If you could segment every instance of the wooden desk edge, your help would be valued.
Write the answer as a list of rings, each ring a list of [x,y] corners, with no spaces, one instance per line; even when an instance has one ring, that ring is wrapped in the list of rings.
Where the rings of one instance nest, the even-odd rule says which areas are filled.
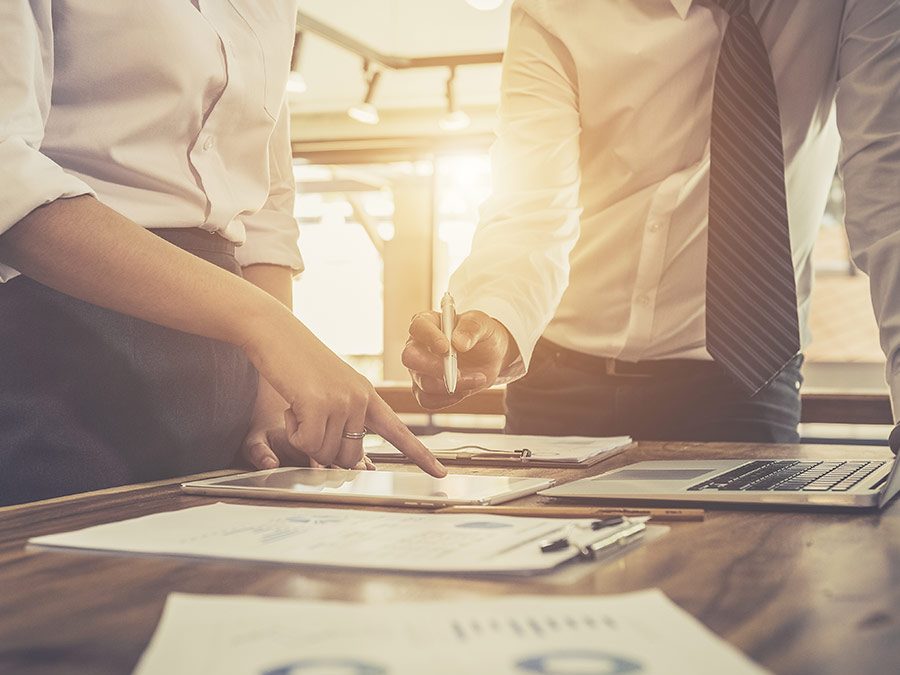
[[[86,492],[76,493],[69,495],[2,507],[0,507],[0,516],[24,509],[33,508],[79,501],[96,497],[132,492],[178,484],[184,482],[230,475],[245,472],[238,469],[226,469],[141,483],[129,484]]]

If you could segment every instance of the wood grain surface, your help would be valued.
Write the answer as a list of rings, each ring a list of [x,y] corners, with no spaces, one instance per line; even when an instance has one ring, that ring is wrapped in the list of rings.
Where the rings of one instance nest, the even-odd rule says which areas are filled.
[[[608,594],[657,586],[709,628],[776,673],[788,675],[900,674],[900,506],[896,501],[883,512],[850,513],[708,509],[704,522],[671,523],[672,532],[612,563],[592,566],[577,575],[556,574],[526,579],[502,580],[329,571],[283,565],[38,550],[24,545],[29,537],[213,502],[211,498],[181,495],[176,481],[0,509],[0,673],[94,675],[130,673],[154,631],[168,592],[234,594],[367,602],[468,598],[509,594]],[[885,458],[887,450],[831,446],[770,446],[643,443],[588,470],[453,468],[454,472],[550,476],[566,481],[644,459],[767,456]],[[545,498],[528,497],[515,504],[543,503]]]

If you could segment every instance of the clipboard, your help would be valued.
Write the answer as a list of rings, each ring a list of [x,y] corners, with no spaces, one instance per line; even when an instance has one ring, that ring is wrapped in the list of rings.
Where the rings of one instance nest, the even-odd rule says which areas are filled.
[[[487,515],[408,513],[345,509],[298,508],[219,503],[156,514],[31,539],[28,544],[44,548],[75,549],[145,555],[229,559],[335,569],[435,575],[536,575],[550,573],[572,563],[609,560],[668,531],[667,527],[646,524],[647,518],[614,518],[598,524],[596,519],[565,520]]]
[[[443,432],[435,435],[418,437],[442,463],[473,466],[512,467],[587,468],[622,453],[633,444],[632,438],[627,436],[602,438],[580,437],[559,437],[495,434]],[[409,459],[388,442],[377,436],[370,436],[365,439],[365,452],[375,462],[399,463],[409,463]]]

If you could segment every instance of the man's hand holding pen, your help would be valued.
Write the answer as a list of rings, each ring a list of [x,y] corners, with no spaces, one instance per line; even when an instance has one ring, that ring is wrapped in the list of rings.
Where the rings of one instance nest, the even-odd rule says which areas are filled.
[[[451,405],[496,383],[500,373],[518,357],[518,348],[507,330],[501,323],[480,311],[470,311],[459,314],[450,342],[442,331],[440,313],[431,311],[420,313],[414,317],[409,329],[409,336],[401,359],[412,375],[414,393],[420,404],[427,409],[440,409]],[[457,353],[458,375],[454,394],[449,393],[445,379],[445,357],[449,355],[451,343]]]

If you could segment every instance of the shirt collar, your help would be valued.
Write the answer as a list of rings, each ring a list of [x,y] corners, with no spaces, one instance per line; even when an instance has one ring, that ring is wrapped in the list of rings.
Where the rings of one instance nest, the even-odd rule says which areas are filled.
[[[670,1],[674,8],[678,13],[681,19],[684,20],[692,4],[693,0],[670,0]]]

